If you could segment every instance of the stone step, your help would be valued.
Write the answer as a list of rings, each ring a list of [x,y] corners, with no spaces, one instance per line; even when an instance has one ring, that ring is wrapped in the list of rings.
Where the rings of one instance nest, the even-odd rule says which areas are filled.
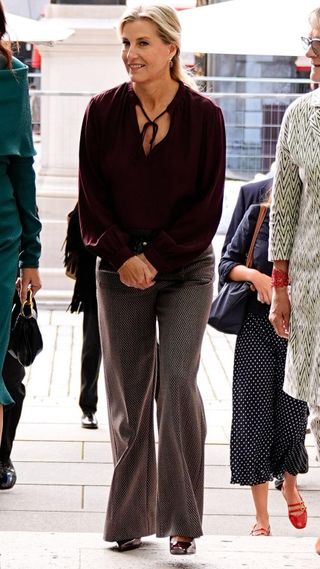
[[[191,569],[236,569],[242,567],[249,569],[271,569],[299,568],[318,569],[319,559],[314,550],[315,538],[286,538],[274,537],[255,539],[251,537],[219,536],[205,536],[197,541],[197,554],[191,557],[172,557],[168,551],[168,538],[157,539],[153,536],[144,539],[142,547],[137,550],[120,554],[113,543],[107,543],[102,540],[101,534],[92,533],[1,532],[1,568],[8,569],[93,569],[146,569],[151,567],[155,569],[176,569],[180,568]]]

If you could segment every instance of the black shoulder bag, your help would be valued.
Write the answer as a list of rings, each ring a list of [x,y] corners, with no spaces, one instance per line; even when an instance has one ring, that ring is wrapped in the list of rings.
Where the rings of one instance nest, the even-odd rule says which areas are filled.
[[[224,284],[217,296],[213,302],[211,308],[208,323],[217,330],[224,333],[234,334],[238,334],[241,328],[247,313],[247,306],[249,298],[253,294],[252,287],[252,283],[244,281],[229,281]],[[246,266],[251,268],[253,260],[253,252],[257,236],[259,232],[267,211],[267,206],[261,205],[259,214],[247,257]]]

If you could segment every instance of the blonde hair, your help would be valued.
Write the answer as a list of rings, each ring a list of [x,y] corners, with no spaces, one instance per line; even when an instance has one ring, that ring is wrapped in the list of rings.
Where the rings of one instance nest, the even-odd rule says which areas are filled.
[[[170,74],[172,79],[182,82],[192,89],[197,91],[198,87],[195,81],[187,71],[181,61],[180,55],[181,37],[181,27],[176,10],[170,6],[158,4],[160,5],[142,5],[127,9],[122,16],[118,25],[118,30],[121,35],[125,24],[140,20],[147,20],[151,22],[156,26],[157,32],[161,40],[166,44],[173,44],[176,48],[176,52],[172,60],[172,67],[170,64]]]
[[[310,13],[309,18],[309,22],[312,27],[320,29],[320,8],[316,8]]]

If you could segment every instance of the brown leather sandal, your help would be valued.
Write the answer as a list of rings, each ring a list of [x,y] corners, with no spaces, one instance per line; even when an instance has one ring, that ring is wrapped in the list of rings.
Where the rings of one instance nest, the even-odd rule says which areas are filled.
[[[181,541],[179,540],[175,537],[171,536],[170,538],[169,547],[170,553],[173,555],[186,555],[195,554],[196,552],[196,546],[195,539],[190,538],[190,540],[186,541]]]
[[[142,544],[141,538],[133,538],[129,539],[117,541],[118,546],[118,550],[122,552],[124,551],[128,551],[134,549],[139,548]]]

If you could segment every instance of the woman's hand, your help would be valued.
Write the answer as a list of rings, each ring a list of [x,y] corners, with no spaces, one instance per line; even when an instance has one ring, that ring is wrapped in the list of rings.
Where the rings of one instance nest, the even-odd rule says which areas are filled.
[[[41,287],[41,282],[38,268],[21,268],[20,271],[20,276],[16,282],[16,287],[19,293],[21,303],[25,302],[27,298],[27,290],[30,288],[34,296]]]
[[[134,256],[126,260],[118,270],[121,282],[128,287],[132,287],[140,289],[145,289],[149,288],[155,284],[153,279],[155,275],[153,275],[148,266],[139,256]]]
[[[271,282],[271,277],[261,272],[256,269],[249,268],[244,265],[235,265],[231,270],[228,275],[228,279],[235,281],[247,281],[252,283],[251,289],[257,291],[260,302],[264,303],[271,304],[272,293]]]
[[[288,339],[289,333],[289,325],[291,309],[291,304],[287,287],[274,287],[273,290],[271,307],[269,315],[269,319],[275,330],[278,335],[283,338]]]
[[[271,277],[257,270],[252,269],[252,274],[250,280],[254,286],[254,287],[258,294],[258,300],[263,303],[271,304],[272,294],[271,281]]]
[[[155,268],[145,256],[143,253],[142,253],[137,256],[148,266],[148,267],[151,273],[152,277],[152,279],[154,279],[158,272]]]

